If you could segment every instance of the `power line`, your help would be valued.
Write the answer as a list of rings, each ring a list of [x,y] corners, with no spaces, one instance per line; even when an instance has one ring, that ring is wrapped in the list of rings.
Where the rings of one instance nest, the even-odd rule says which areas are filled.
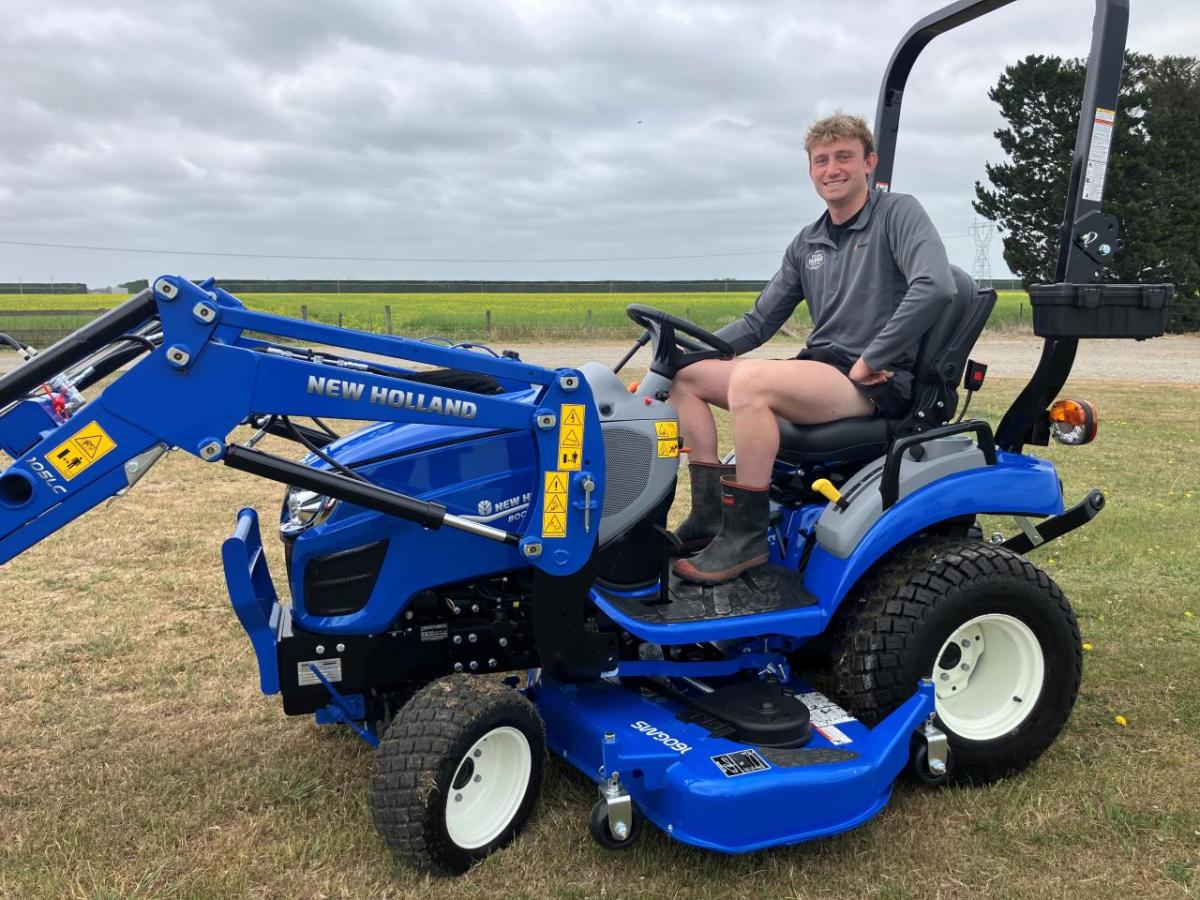
[[[663,256],[553,258],[436,258],[343,256],[253,253],[225,251],[206,251],[99,246],[23,241],[0,240],[0,245],[91,251],[136,253],[162,255],[178,255],[310,261],[366,262],[447,263],[528,263],[646,261],[700,259],[757,255],[778,254],[780,250],[727,252],[706,254]]]
[[[8,240],[0,240],[0,245],[101,252],[114,252],[159,255],[177,255],[255,259],[349,262],[430,263],[570,263],[689,260],[740,257],[758,255],[777,255],[781,252],[778,248],[770,250],[725,252],[702,254],[622,257],[532,258],[444,258],[348,256],[250,253],[227,251],[209,251],[88,245]],[[962,238],[968,234],[943,235],[943,239]]]

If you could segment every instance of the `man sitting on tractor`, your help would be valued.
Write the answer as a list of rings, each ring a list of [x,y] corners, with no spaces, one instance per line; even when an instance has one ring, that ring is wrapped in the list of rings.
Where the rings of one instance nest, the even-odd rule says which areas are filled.
[[[802,299],[809,302],[813,327],[804,349],[795,359],[706,360],[681,369],[675,379],[669,400],[677,411],[688,450],[693,508],[676,533],[687,549],[707,545],[698,555],[676,562],[674,573],[691,582],[719,584],[767,561],[768,488],[780,440],[776,416],[798,424],[818,424],[844,418],[875,415],[891,418],[903,416],[911,404],[912,370],[922,336],[953,301],[954,284],[944,246],[922,206],[912,196],[870,190],[869,178],[877,162],[872,133],[863,118],[838,113],[813,123],[804,139],[812,181],[828,211],[798,234],[786,250],[781,267],[743,317],[717,331],[740,355],[763,344],[785,323]],[[716,427],[709,403],[731,411],[736,465],[719,464]]]

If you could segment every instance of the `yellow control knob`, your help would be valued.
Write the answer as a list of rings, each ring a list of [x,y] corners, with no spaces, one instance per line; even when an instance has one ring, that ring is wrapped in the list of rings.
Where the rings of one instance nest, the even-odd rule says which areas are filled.
[[[822,478],[815,481],[812,485],[812,490],[836,505],[839,510],[844,510],[848,507],[848,503],[843,499],[841,494],[835,486],[827,479]]]

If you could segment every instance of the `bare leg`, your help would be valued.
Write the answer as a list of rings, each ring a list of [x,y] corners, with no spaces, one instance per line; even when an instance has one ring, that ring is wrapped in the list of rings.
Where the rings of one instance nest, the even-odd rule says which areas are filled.
[[[718,448],[717,431],[710,404],[729,410],[728,394],[731,375],[744,360],[706,360],[681,369],[677,375],[672,386],[669,403],[678,412],[684,443],[689,449],[689,461],[718,463]]]
[[[769,484],[773,463],[779,449],[779,433],[776,416],[800,424],[816,424],[850,417],[870,415],[875,407],[844,374],[833,366],[810,360],[743,360],[729,378],[727,396],[733,419],[733,433],[736,452],[738,483],[759,488]]]

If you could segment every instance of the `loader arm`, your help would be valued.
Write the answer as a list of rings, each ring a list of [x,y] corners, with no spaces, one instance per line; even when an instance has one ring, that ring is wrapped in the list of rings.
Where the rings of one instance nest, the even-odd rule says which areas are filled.
[[[211,281],[197,285],[179,277],[163,276],[151,288],[0,378],[0,431],[9,447],[18,447],[13,463],[0,474],[0,564],[9,560],[106,499],[129,489],[168,448],[179,448],[209,463],[221,463],[281,482],[320,489],[321,493],[433,527],[452,527],[512,546],[513,565],[532,565],[559,579],[583,570],[593,554],[603,500],[604,452],[598,416],[588,383],[573,369],[550,370],[513,360],[396,337],[375,335],[251,311]],[[232,430],[262,413],[529,431],[536,453],[532,511],[521,533],[511,533],[447,513],[444,507],[375,485],[347,473],[307,466],[228,441]],[[161,343],[143,342],[143,355],[101,393],[60,422],[29,416],[30,395],[62,372],[87,372],[119,340],[156,319],[161,323]],[[523,389],[487,396],[420,383],[401,362],[443,366],[490,376]],[[322,351],[317,354],[251,335],[247,332],[371,354],[367,359]],[[565,513],[544,510],[547,484],[565,487]],[[577,420],[581,446],[562,455],[563,423]]]

